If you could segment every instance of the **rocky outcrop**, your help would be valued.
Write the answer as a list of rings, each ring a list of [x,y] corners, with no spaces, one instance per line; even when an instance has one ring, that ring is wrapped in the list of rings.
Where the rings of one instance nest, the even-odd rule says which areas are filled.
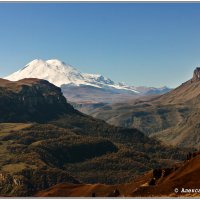
[[[43,122],[54,119],[59,116],[63,114],[70,114],[76,112],[71,105],[67,103],[65,98],[62,94],[61,89],[48,82],[48,81],[36,79],[24,79],[16,82],[6,81],[1,78],[0,85],[0,122],[6,122],[4,121],[15,122],[25,122],[30,121]]]
[[[193,76],[192,80],[195,81],[199,81],[200,79],[200,67],[198,67],[194,70],[193,75]]]

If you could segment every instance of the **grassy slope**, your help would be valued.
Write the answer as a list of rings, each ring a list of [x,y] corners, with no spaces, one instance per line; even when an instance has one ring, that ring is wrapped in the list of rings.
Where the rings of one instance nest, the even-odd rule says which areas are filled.
[[[176,149],[160,146],[160,144],[151,139],[147,140],[140,132],[136,133],[133,129],[126,133],[124,129],[117,128],[107,125],[103,122],[99,121],[95,124],[95,119],[90,119],[80,116],[80,120],[76,120],[72,124],[73,118],[65,116],[65,120],[53,121],[54,125],[48,124],[0,124],[1,129],[0,162],[1,169],[0,173],[2,173],[4,178],[1,180],[3,185],[0,184],[0,190],[1,194],[15,196],[22,196],[31,195],[36,191],[44,189],[61,182],[78,183],[78,182],[91,183],[105,183],[109,184],[126,182],[132,180],[136,176],[161,165],[170,165],[171,161],[184,158],[184,151]],[[87,126],[81,127],[85,125],[85,120],[88,121]],[[70,129],[62,127],[69,126],[70,123]]]

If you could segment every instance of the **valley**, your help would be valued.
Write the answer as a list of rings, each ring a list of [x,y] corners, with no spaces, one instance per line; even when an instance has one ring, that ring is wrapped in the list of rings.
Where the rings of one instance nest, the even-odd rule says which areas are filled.
[[[200,44],[200,2],[192,2],[128,1],[61,1],[15,1],[7,0],[0,3],[0,186],[0,197],[4,199],[16,198],[33,199],[65,199],[92,198],[107,199],[190,198],[200,198]]]
[[[13,82],[8,81],[1,79],[0,95],[1,115],[0,133],[1,143],[0,159],[1,171],[1,183],[0,192],[2,196],[33,196],[38,192],[60,183],[65,182],[75,184],[81,183],[88,184],[120,184],[128,182],[147,172],[152,169],[165,166],[171,166],[184,160],[189,149],[184,149],[162,145],[156,140],[145,135],[140,131],[134,128],[130,128],[116,127],[108,124],[103,121],[81,113],[73,108],[66,100],[62,94],[60,89],[46,81],[32,78]]]
[[[85,105],[75,105],[79,110],[96,118],[104,120],[110,124],[123,127],[130,128],[136,128],[140,130],[151,137],[156,138],[167,145],[170,145],[182,147],[193,147],[199,149],[200,145],[199,132],[199,107],[200,85],[200,81],[199,76],[200,70],[198,67],[194,72],[193,78],[187,81],[178,87],[171,91],[165,94],[152,97],[148,97],[141,99],[137,99],[129,101],[118,103],[98,105],[93,104]]]

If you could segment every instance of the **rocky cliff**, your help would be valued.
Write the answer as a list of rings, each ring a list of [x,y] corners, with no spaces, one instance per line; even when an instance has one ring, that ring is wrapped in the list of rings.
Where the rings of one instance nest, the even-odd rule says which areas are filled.
[[[63,114],[76,112],[71,105],[67,103],[65,97],[61,94],[61,89],[48,82],[48,81],[36,79],[25,79],[15,82],[8,81],[1,78],[0,83],[0,122],[28,122],[26,121],[44,122],[53,119]]]
[[[195,81],[199,81],[200,79],[200,67],[197,67],[194,71],[192,80]]]

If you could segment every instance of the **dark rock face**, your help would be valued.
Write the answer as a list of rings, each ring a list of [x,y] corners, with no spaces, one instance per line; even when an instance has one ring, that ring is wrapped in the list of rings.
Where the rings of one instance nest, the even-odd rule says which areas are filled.
[[[200,67],[197,67],[194,71],[192,80],[195,81],[199,81],[200,79]]]
[[[71,105],[67,103],[65,97],[61,94],[61,89],[51,84],[47,81],[35,79],[24,79],[16,82],[4,81],[1,78],[0,85],[0,122],[28,122],[26,121],[44,122],[53,119],[63,114],[76,112]]]

